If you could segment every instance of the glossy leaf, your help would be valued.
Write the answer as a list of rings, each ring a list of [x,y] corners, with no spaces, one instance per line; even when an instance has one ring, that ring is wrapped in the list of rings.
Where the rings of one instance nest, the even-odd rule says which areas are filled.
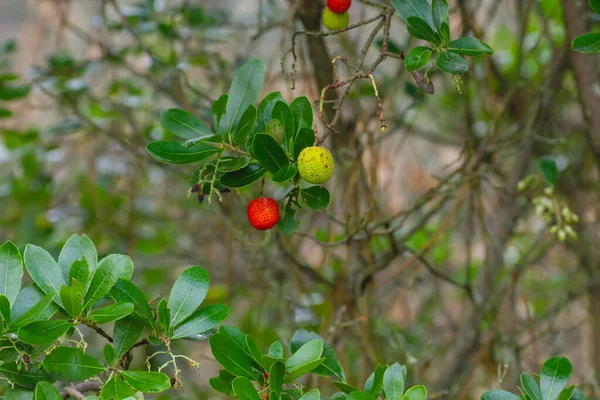
[[[431,6],[427,0],[392,0],[392,4],[397,11],[400,16],[406,21],[410,17],[416,17],[422,20],[432,29],[436,28],[435,27],[432,14]]]
[[[160,122],[163,128],[168,131],[184,139],[202,139],[206,140],[215,135],[210,129],[210,128],[193,115],[181,109],[168,109],[160,113]]]
[[[572,366],[567,358],[555,356],[549,359],[543,364],[541,373],[540,384],[543,400],[555,400],[566,384],[572,373]]]
[[[548,183],[553,186],[555,185],[558,177],[558,170],[556,162],[554,158],[550,156],[543,156],[538,162],[538,166],[543,174]]]
[[[461,74],[468,71],[468,65],[464,59],[460,56],[454,53],[447,52],[443,52],[438,55],[436,63],[437,67],[442,71],[454,75]]]
[[[359,391],[359,389],[353,386],[341,381],[334,381],[333,384],[340,390],[345,393],[349,395],[353,392]]]
[[[527,394],[531,400],[543,400],[541,391],[536,381],[530,374],[526,373],[522,373],[520,378],[522,386]]]
[[[569,400],[574,397],[576,391],[576,387],[577,386],[573,385],[569,387],[562,390],[557,398],[557,400]]]
[[[258,347],[251,335],[247,334],[246,333],[245,338],[246,345],[249,351],[251,356],[255,361],[257,364],[263,366],[261,365],[262,359],[262,354],[258,348]]]
[[[86,287],[89,282],[90,272],[87,257],[84,255],[82,260],[75,260],[70,267],[67,279],[67,284],[72,285],[73,280],[79,282],[81,286]]]
[[[213,304],[201,308],[196,311],[180,324],[176,327],[172,338],[175,339],[181,338],[196,334],[205,332],[214,327],[226,319],[229,313],[229,307],[221,304]]]
[[[143,332],[144,326],[142,322],[131,317],[126,317],[116,321],[113,330],[113,345],[115,350],[116,358],[119,359],[135,344]]]
[[[383,379],[384,373],[386,368],[383,366],[378,364],[373,372],[367,380],[363,389],[368,393],[376,397],[378,397],[383,389]]]
[[[29,364],[27,369],[19,368],[15,362],[8,362],[0,365],[0,373],[14,383],[23,387],[30,389],[34,389],[38,383],[43,381],[48,382],[54,382],[54,380],[39,363],[33,362]]]
[[[423,46],[418,46],[410,50],[411,51],[406,55],[405,62],[405,67],[409,72],[413,72],[427,65],[431,58],[433,53],[431,49]]]
[[[133,312],[134,306],[132,303],[115,303],[102,308],[98,309],[91,313],[88,317],[89,320],[97,324],[102,324],[111,322],[116,321],[129,315]]]
[[[310,187],[301,189],[300,192],[302,198],[308,207],[314,210],[319,210],[327,208],[329,206],[331,199],[330,194],[328,190],[322,186],[312,186]]]
[[[237,126],[243,114],[249,106],[257,101],[263,86],[265,73],[263,64],[260,60],[256,59],[244,64],[236,73],[230,87],[228,94],[228,99],[224,121],[220,125],[226,129],[222,132],[233,132]]]
[[[575,38],[572,43],[572,50],[583,53],[595,53],[600,52],[600,32],[595,33],[591,33],[582,35]]]
[[[434,25],[438,32],[442,33],[442,23],[449,24],[449,9],[448,5],[447,0],[432,0],[432,13]]]
[[[37,321],[23,327],[18,330],[18,336],[19,340],[25,343],[33,345],[43,345],[52,343],[68,331],[72,325],[69,321],[63,320],[49,320],[45,321]]]
[[[239,170],[232,172],[225,173],[220,180],[221,185],[231,188],[239,188],[247,186],[259,180],[265,175],[266,171],[260,164],[256,163],[249,163],[247,166]]]
[[[600,0],[589,0],[589,4],[592,10],[598,15],[600,15]]]
[[[34,245],[28,244],[24,253],[24,257],[25,266],[30,276],[42,291],[53,294],[53,301],[62,306],[60,298],[60,287],[66,284],[58,265],[49,253],[40,247]]]
[[[135,392],[130,386],[125,383],[121,377],[117,375],[113,375],[102,387],[100,394],[101,398],[106,399],[125,399],[131,396],[134,396]]]
[[[53,303],[54,293],[48,293],[38,301],[35,305],[19,316],[17,317],[15,312],[13,310],[13,322],[11,323],[10,330],[15,330],[19,328],[30,324],[38,320],[38,318],[48,318],[55,313],[57,308]],[[18,296],[17,301],[20,300]]]
[[[312,340],[302,345],[285,363],[287,375],[286,380],[291,381],[305,373],[312,371],[326,359],[321,357],[323,350],[323,345],[322,341],[317,339],[318,340]]]
[[[448,51],[458,54],[468,56],[474,57],[483,55],[487,54],[488,55],[494,54],[492,48],[485,42],[481,40],[474,37],[463,37],[453,41],[449,43],[448,47]]]
[[[34,400],[62,400],[63,398],[58,390],[55,386],[48,382],[42,382],[37,383],[34,395]]]
[[[223,94],[217,100],[213,101],[212,107],[212,111],[214,120],[214,126],[218,133],[224,133],[220,129],[220,122],[225,114],[228,100],[228,94]]]
[[[486,392],[481,396],[481,400],[521,400],[521,397],[509,392],[501,390],[492,390]]]
[[[275,173],[274,173],[272,178],[274,182],[282,183],[292,179],[293,178],[297,175],[298,171],[298,167],[294,164],[288,164],[279,170]]]
[[[401,400],[404,392],[405,382],[405,377],[401,367],[397,362],[387,368],[384,373],[383,382],[383,387],[386,398],[386,400]]]
[[[214,377],[209,379],[209,383],[211,387],[219,392],[229,395],[234,395],[232,384],[232,382],[236,377],[225,370],[221,370],[218,377]]]
[[[218,170],[224,172],[230,172],[239,170],[243,168],[249,164],[248,158],[244,156],[240,157],[222,157],[219,163]]]
[[[70,283],[69,277],[73,277],[77,280],[85,287],[87,283],[87,278],[83,281],[82,277],[82,273],[76,270],[82,266],[77,266],[75,271],[73,271],[73,262],[86,260],[86,264],[89,269],[86,278],[89,277],[90,273],[94,271],[96,267],[98,259],[97,251],[94,244],[85,234],[81,235],[74,234],[65,243],[60,253],[58,260],[58,265],[64,278],[65,282]]]
[[[60,295],[63,306],[68,315],[69,315],[73,318],[77,318],[80,315],[83,308],[84,292],[84,288],[78,281],[74,280],[70,286],[65,286],[63,285],[60,289]]]
[[[103,355],[107,363],[110,367],[114,366],[117,360],[116,359],[116,354],[113,345],[109,343],[108,343],[104,346],[103,351]]]
[[[445,43],[449,43],[450,41],[450,32],[449,23],[445,22],[442,22],[440,29],[440,34],[442,38],[442,39]]]
[[[215,358],[223,367],[227,371],[237,376],[245,377],[252,380],[257,380],[259,373],[252,367],[255,363],[251,356],[238,345],[236,343],[232,337],[223,333],[218,333],[211,337],[209,341],[212,353]]]
[[[309,100],[306,96],[300,96],[302,97],[295,98],[289,106],[294,116],[294,120],[295,124],[296,132],[299,132],[303,128],[307,128],[312,130],[313,118],[313,112],[312,105]]]
[[[257,120],[252,132],[264,132],[266,124],[270,121],[271,117],[271,112],[274,105],[278,100],[283,100],[282,94],[278,91],[272,92],[265,96],[261,101],[257,111]]]
[[[258,393],[251,381],[244,377],[237,377],[232,381],[232,385],[235,396],[240,400],[262,400]]]
[[[186,270],[179,276],[171,290],[168,302],[168,307],[171,313],[171,326],[176,327],[193,313],[201,304],[205,298],[209,288],[210,278],[208,273],[205,269],[198,267],[193,267]]]
[[[281,393],[284,379],[285,371],[285,365],[283,362],[277,361],[270,367],[269,371],[268,386],[269,384],[270,395],[269,400],[279,400],[281,397]]]
[[[270,136],[274,138],[278,144],[283,143],[285,136],[285,129],[283,124],[277,119],[273,119],[266,124],[266,133]]]
[[[30,93],[31,87],[30,85],[15,85],[11,86],[5,85],[0,85],[0,100],[5,101],[10,101],[19,99],[25,97]]]
[[[296,210],[292,209],[287,209],[284,218],[282,218],[278,221],[277,226],[282,233],[286,235],[289,235],[299,228],[300,222],[295,220],[295,216]]]
[[[289,160],[284,151],[274,138],[267,134],[263,134],[259,133],[254,136],[253,145],[253,149],[254,155],[258,162],[268,171],[272,173],[275,173],[288,164],[289,164]]]
[[[134,268],[132,260],[127,256],[116,254],[112,254],[102,259],[99,263],[94,273],[85,296],[84,309],[88,309],[110,292],[112,288],[119,279],[130,280]]]
[[[294,142],[294,150],[293,152],[294,156],[294,160],[297,160],[300,153],[304,148],[313,146],[315,140],[315,136],[314,131],[310,128],[303,128],[298,131],[296,138]]]
[[[165,335],[170,337],[172,332],[171,319],[171,314],[169,309],[167,305],[167,301],[163,298],[159,303],[157,310],[157,315],[158,321]]]
[[[333,348],[316,333],[304,330],[297,330],[294,334],[291,341],[291,347],[293,354],[297,351],[305,344],[316,339],[322,342],[323,350],[321,356],[325,358],[325,362],[311,372],[319,375],[326,376],[330,376],[335,375],[345,381],[345,375],[343,369]]]
[[[424,385],[417,385],[419,386],[414,386],[407,390],[403,396],[403,400],[426,400],[427,396],[427,391]]]
[[[363,391],[355,391],[350,394],[350,398],[353,400],[376,400],[375,397],[374,397],[368,393]]]
[[[301,396],[299,400],[320,400],[321,398],[320,392],[319,389],[313,389]]]
[[[6,296],[10,304],[14,304],[21,287],[21,281],[23,274],[23,261],[19,251],[12,241],[6,241],[0,248],[0,293]]]
[[[8,299],[5,295],[1,294],[0,297],[0,315],[2,318],[6,323],[6,325],[9,325],[11,321],[11,307],[10,303]]]
[[[271,118],[277,120],[281,122],[284,128],[284,141],[286,148],[289,148],[294,139],[296,132],[295,122],[295,118],[289,105],[283,101],[277,101],[274,106],[271,113]]]
[[[441,44],[441,39],[427,22],[420,18],[411,16],[407,18],[407,30],[410,34],[416,38],[424,40],[438,45]]]
[[[233,137],[234,144],[237,146],[240,146],[245,143],[246,138],[249,136],[252,131],[257,119],[257,109],[252,103],[246,110],[242,116]]]
[[[34,391],[23,388],[24,387],[15,386],[14,388],[8,387],[4,393],[3,400],[34,400]]]
[[[128,371],[122,370],[120,373],[128,384],[134,389],[144,393],[160,393],[170,388],[171,386],[170,378],[165,374],[161,372],[149,371]]]
[[[111,290],[109,295],[117,302],[126,303],[130,303],[134,304],[134,312],[142,317],[152,325],[153,325],[154,318],[151,309],[145,296],[139,288],[129,280],[119,279]]]
[[[65,382],[76,382],[85,380],[90,378],[105,371],[107,369],[99,363],[95,358],[83,352],[81,349],[72,347],[57,347],[48,355],[44,358],[43,365],[45,370],[55,379]]]
[[[162,141],[158,141],[147,144],[146,148],[152,157],[161,162],[169,164],[185,164],[192,163],[206,159],[221,151],[218,147],[203,143],[190,147],[186,147],[182,144],[177,142]]]

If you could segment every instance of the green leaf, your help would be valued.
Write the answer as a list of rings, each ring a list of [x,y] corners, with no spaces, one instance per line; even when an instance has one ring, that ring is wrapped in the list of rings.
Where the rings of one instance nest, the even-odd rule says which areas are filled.
[[[295,127],[297,132],[304,128],[312,129],[313,119],[313,111],[312,106],[308,98],[304,96],[300,96],[302,97],[295,98],[289,106],[291,110],[294,117]]]
[[[486,392],[481,396],[481,400],[521,400],[521,397],[509,392],[501,390],[492,390]]]
[[[252,131],[257,119],[257,109],[252,103],[246,110],[242,116],[239,123],[234,135],[233,136],[233,141],[236,146],[240,146],[245,143],[245,141],[248,136]]]
[[[120,359],[126,352],[130,350],[137,341],[143,332],[144,326],[142,322],[129,316],[118,320],[115,323],[113,331],[113,343],[117,359]]]
[[[56,312],[56,308],[53,304],[54,293],[48,293],[42,298],[35,305],[19,316],[14,311],[14,307],[12,312],[13,316],[13,321],[10,327],[10,329],[14,331],[21,327],[28,325],[38,320],[39,317],[48,318]],[[19,296],[16,301],[19,302]]]
[[[163,141],[158,141],[147,144],[146,148],[152,157],[161,162],[169,164],[187,164],[192,163],[206,159],[219,152],[219,148],[205,143],[201,143],[192,147],[186,147],[182,144],[177,142]]]
[[[90,269],[88,264],[87,257],[83,256],[83,260],[75,260],[70,267],[67,279],[67,284],[72,285],[73,280],[79,282],[81,286],[86,287],[89,282]]]
[[[300,153],[304,148],[313,146],[315,138],[315,135],[313,130],[309,128],[301,128],[298,133],[295,140],[294,145],[294,160],[297,160]]]
[[[300,191],[302,198],[308,207],[314,210],[319,210],[327,208],[329,206],[331,198],[328,190],[322,186],[310,186],[312,187],[300,189]]]
[[[57,263],[48,252],[40,247],[33,245],[27,244],[24,254],[24,260],[27,271],[36,284],[46,293],[51,293],[54,295],[53,299],[57,304],[62,305],[60,298],[60,287],[66,284]]]
[[[538,166],[548,183],[553,186],[555,185],[558,177],[558,170],[556,162],[554,158],[550,156],[543,156],[538,162]]]
[[[435,29],[431,8],[427,0],[392,0],[392,4],[402,18],[407,21],[409,17],[416,17],[424,21],[431,29]]]
[[[181,109],[169,109],[161,112],[160,117],[160,122],[163,128],[168,131],[184,139],[198,139],[205,140],[210,138],[215,135],[210,129],[210,128],[193,115]]]
[[[440,33],[442,38],[445,43],[449,43],[450,41],[450,32],[449,23],[445,22],[442,22],[440,30]]]
[[[261,400],[260,396],[251,381],[244,377],[238,377],[233,380],[232,385],[235,396],[240,400]]]
[[[7,297],[2,294],[1,296],[0,294],[0,315],[4,321],[5,321],[7,326],[10,324],[11,320],[11,308],[10,303]]]
[[[91,272],[96,269],[98,258],[97,251],[94,244],[85,234],[81,235],[74,234],[67,240],[62,249],[58,259],[58,265],[65,281],[69,283],[70,281],[69,277],[73,277],[80,282],[83,286],[87,286],[87,280]],[[78,270],[84,266],[80,265],[75,266],[73,262],[87,260],[86,267],[88,268],[87,275],[82,274],[86,273]],[[84,275],[86,279],[82,279]]]
[[[573,397],[574,397],[576,391],[576,387],[577,386],[573,385],[569,387],[562,390],[559,395],[557,399],[558,400],[569,400]]]
[[[236,73],[229,90],[229,94],[224,121],[221,125],[225,127],[224,132],[233,132],[241,119],[243,113],[249,106],[257,101],[262,89],[265,71],[262,63],[259,59],[254,59],[244,64]]]
[[[0,107],[0,119],[7,118],[9,118],[13,116],[13,112],[10,110],[6,108],[2,107]]]
[[[134,304],[130,303],[116,303],[96,310],[90,314],[87,318],[91,321],[97,324],[103,324],[111,322],[116,321],[129,315],[133,312],[134,308]]]
[[[454,53],[447,52],[443,52],[438,55],[436,63],[437,67],[442,71],[451,74],[456,75],[461,74],[468,71],[468,65],[464,59],[458,55]]]
[[[350,394],[350,398],[353,400],[377,400],[371,395],[363,391],[355,391]]]
[[[542,394],[540,389],[537,383],[533,377],[527,373],[522,373],[520,378],[522,386],[527,394],[531,400],[542,400]]]
[[[34,400],[62,400],[63,398],[58,390],[55,386],[48,382],[41,381],[37,383],[34,395]]]
[[[148,302],[142,291],[134,284],[131,281],[120,279],[115,284],[113,288],[111,289],[110,294],[114,301],[124,303],[130,303],[134,304],[134,313],[135,313],[143,317],[152,327],[154,324],[154,318]]]
[[[253,355],[248,346],[248,342],[246,339],[246,334],[233,326],[227,325],[223,325],[219,328],[218,332],[226,335],[230,337],[236,345],[252,359],[252,364],[255,369],[260,369],[260,365],[254,361]]]
[[[332,347],[319,336],[318,334],[304,330],[297,330],[294,334],[291,341],[291,347],[293,354],[297,351],[305,344],[316,339],[322,342],[323,350],[321,356],[325,358],[324,363],[311,372],[324,376],[330,376],[335,375],[344,381],[346,380],[345,374],[336,354]]]
[[[282,101],[277,101],[273,107],[271,114],[272,120],[277,120],[281,122],[284,128],[284,136],[285,140],[284,141],[286,148],[290,148],[291,144],[295,137],[296,133],[295,118],[290,107],[286,102]]]
[[[134,389],[144,393],[160,393],[170,388],[171,386],[170,378],[165,374],[161,372],[149,371],[129,371],[124,370],[119,372],[128,384]]]
[[[583,53],[595,53],[600,52],[600,32],[596,33],[591,33],[582,35],[575,38],[572,43],[572,50]]]
[[[414,386],[407,390],[403,396],[403,400],[426,400],[427,395],[427,391],[424,385],[418,385],[418,386]]]
[[[266,124],[270,121],[271,117],[270,117],[272,109],[275,103],[279,100],[283,100],[282,94],[278,91],[270,93],[263,98],[258,108],[257,116],[257,120],[252,132],[264,132]]]
[[[555,356],[547,360],[542,367],[540,382],[541,391],[544,400],[555,400],[561,391],[565,386],[572,373],[572,366],[567,358]]]
[[[212,107],[212,111],[214,119],[214,126],[218,133],[224,133],[220,129],[220,122],[225,114],[228,100],[228,94],[222,94],[218,100],[213,101]]]
[[[254,136],[253,145],[253,149],[254,155],[258,162],[268,171],[272,173],[275,173],[285,166],[289,164],[289,160],[284,151],[274,138],[267,134],[258,133]]]
[[[84,288],[77,280],[73,280],[71,286],[67,286],[63,285],[60,289],[60,295],[63,306],[68,315],[75,319],[80,315],[83,308],[84,292]]]
[[[334,385],[343,392],[347,394],[351,394],[353,392],[359,391],[359,389],[355,387],[344,382],[338,381],[333,381]]]
[[[277,224],[278,227],[281,232],[286,235],[289,235],[299,228],[300,222],[295,220],[295,216],[296,210],[288,209],[286,212],[285,217],[280,219]]]
[[[218,169],[223,172],[230,172],[239,170],[243,168],[249,164],[249,159],[245,156],[240,157],[221,157]]]
[[[30,363],[27,369],[17,366],[16,362],[9,362],[0,365],[0,372],[7,378],[14,383],[29,389],[35,389],[37,383],[43,381],[50,382],[54,381],[50,375],[42,368],[41,364],[34,362]]]
[[[373,372],[370,376],[365,383],[364,390],[368,393],[376,397],[378,397],[381,392],[383,388],[383,379],[384,373],[386,368],[383,366],[378,364]]]
[[[285,136],[285,129],[283,124],[279,120],[273,119],[266,124],[266,133],[270,136],[274,138],[278,144],[282,144]]]
[[[100,393],[101,399],[125,399],[129,397],[134,396],[135,391],[125,383],[121,377],[114,374],[102,387]]]
[[[4,393],[3,400],[34,400],[34,391],[28,390],[19,386],[15,386],[15,388],[8,387]]]
[[[229,313],[229,307],[221,304],[213,304],[201,308],[196,311],[179,325],[175,329],[172,339],[176,339],[185,337],[196,334],[205,332],[214,327],[226,319]]]
[[[130,280],[134,268],[132,260],[127,256],[117,254],[113,254],[104,258],[99,262],[91,280],[90,284],[85,296],[84,309],[88,309],[110,292],[112,288],[119,279]]]
[[[252,358],[255,360],[258,365],[261,365],[262,361],[262,354],[258,348],[258,347],[251,335],[247,334],[246,333],[245,338],[246,345],[250,353]]]
[[[383,387],[386,398],[386,400],[401,400],[404,392],[405,381],[405,377],[403,373],[402,368],[397,362],[387,368],[384,373],[383,382]]]
[[[439,45],[441,44],[441,40],[440,36],[436,34],[431,26],[427,22],[422,19],[418,17],[411,16],[407,18],[407,30],[413,37],[424,40]]]
[[[592,9],[596,14],[600,15],[600,0],[589,0],[589,4]]]
[[[201,304],[205,298],[209,288],[210,280],[208,272],[204,269],[196,266],[188,269],[183,272],[176,281],[170,293],[168,303],[168,307],[171,312],[171,326],[176,327],[194,312]]]
[[[64,320],[49,320],[47,321],[41,321],[35,322],[23,327],[18,330],[18,336],[19,340],[25,343],[33,345],[43,345],[52,343],[68,331],[72,325],[71,322]]]
[[[269,375],[268,382],[270,393],[269,400],[279,400],[281,397],[281,393],[284,379],[285,371],[285,365],[283,362],[277,361],[270,367],[269,371]]]
[[[269,356],[276,358],[283,358],[284,356],[284,350],[283,346],[280,341],[275,341],[270,345],[269,350]]]
[[[21,281],[23,274],[23,261],[19,251],[12,241],[6,241],[0,248],[0,293],[6,296],[11,305],[14,303],[21,288]]]
[[[117,360],[116,359],[116,354],[113,346],[109,343],[108,343],[104,346],[103,351],[103,355],[109,367],[113,367],[115,364]]]
[[[321,398],[320,392],[319,389],[313,389],[301,396],[299,400],[320,400]]]
[[[29,94],[31,89],[30,85],[19,85],[11,86],[5,85],[0,87],[0,100],[7,101],[16,100],[25,97]]]
[[[210,378],[209,383],[213,389],[225,394],[233,396],[234,394],[232,385],[232,381],[237,377],[224,370],[221,370],[218,377]]]
[[[432,13],[434,25],[438,32],[442,33],[442,23],[449,24],[449,9],[448,5],[447,0],[432,0]]]
[[[296,164],[288,164],[279,170],[275,173],[274,173],[272,178],[274,182],[282,183],[287,181],[290,180],[295,177],[298,172],[298,168],[297,168]]]
[[[411,50],[406,56],[405,61],[405,67],[409,72],[413,72],[427,65],[429,62],[433,53],[431,49],[423,46],[417,46]]]
[[[171,337],[171,318],[170,311],[167,305],[167,301],[163,298],[159,303],[157,310],[157,317],[160,325],[165,335]]]
[[[224,333],[217,333],[209,339],[211,350],[215,358],[223,367],[227,371],[237,376],[241,376],[253,380],[258,380],[260,374],[253,367],[255,362],[250,355],[246,352],[236,343],[232,337]]]
[[[259,180],[265,175],[266,171],[260,164],[256,163],[249,163],[247,166],[239,170],[232,172],[225,173],[220,180],[221,185],[231,188],[239,188],[247,186]]]
[[[90,378],[105,371],[107,369],[99,363],[95,358],[85,353],[78,348],[68,347],[57,347],[49,354],[44,358],[43,365],[44,368],[54,379],[66,382],[76,382],[85,380]]]
[[[313,370],[325,360],[325,358],[321,358],[323,351],[323,344],[322,340],[316,339],[317,340],[312,340],[302,345],[285,363],[287,375],[286,377],[286,381],[292,381],[296,378],[304,374]]]
[[[486,54],[490,55],[493,54],[492,48],[485,42],[481,40],[474,37],[463,37],[453,41],[449,43],[448,50],[450,52],[462,55],[474,57],[479,56]]]
[[[262,354],[260,366],[261,364],[265,370],[268,371],[276,362],[280,362],[285,363],[286,359],[282,357],[274,357],[267,355],[263,355]]]

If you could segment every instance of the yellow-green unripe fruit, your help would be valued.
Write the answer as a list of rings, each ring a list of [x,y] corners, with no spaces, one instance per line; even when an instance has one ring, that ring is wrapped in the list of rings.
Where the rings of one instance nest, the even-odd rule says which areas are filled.
[[[349,26],[349,14],[347,11],[343,13],[339,14],[333,12],[333,11],[326,7],[323,13],[322,18],[323,24],[328,30],[333,31],[343,29]]]
[[[300,175],[306,182],[313,184],[322,184],[329,180],[333,175],[335,163],[332,154],[325,148],[316,146],[306,148],[301,151],[298,157],[297,163]]]

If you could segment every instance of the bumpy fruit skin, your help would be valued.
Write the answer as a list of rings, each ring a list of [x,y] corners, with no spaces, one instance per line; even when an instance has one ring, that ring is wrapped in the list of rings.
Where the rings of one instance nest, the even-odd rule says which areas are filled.
[[[349,24],[349,16],[348,12],[338,14],[334,12],[329,8],[325,8],[322,17],[323,24],[329,31],[334,31],[346,28]]]
[[[280,218],[279,208],[277,203],[271,198],[257,198],[250,202],[247,209],[247,216],[250,223],[253,227],[259,230],[267,230],[272,228],[276,225]]]
[[[349,10],[349,9],[351,5],[351,0],[328,0],[327,3],[327,7],[332,11],[339,14],[344,13]]]
[[[329,180],[333,175],[335,164],[332,154],[325,148],[317,146],[304,148],[299,154],[297,162],[300,175],[306,182],[314,184],[321,184]]]

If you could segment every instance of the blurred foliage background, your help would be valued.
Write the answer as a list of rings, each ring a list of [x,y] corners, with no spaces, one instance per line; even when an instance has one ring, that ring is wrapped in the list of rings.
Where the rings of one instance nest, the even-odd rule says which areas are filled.
[[[258,191],[249,187],[210,205],[186,198],[193,166],[165,166],[154,161],[143,148],[149,141],[171,138],[159,125],[159,112],[169,107],[181,107],[211,124],[211,103],[227,90],[235,69],[248,59],[259,58],[267,65],[266,92],[280,91],[286,100],[303,95],[316,102],[323,87],[333,82],[331,60],[337,55],[369,65],[379,54],[383,32],[368,24],[338,35],[298,37],[295,86],[292,90],[292,35],[298,30],[318,31],[322,2],[315,0],[27,0],[0,1],[0,238],[14,241],[21,250],[30,242],[51,250],[55,256],[71,233],[87,233],[102,253],[130,254],[137,268],[133,279],[151,298],[168,290],[178,273],[192,264],[207,267],[213,280],[209,298],[232,306],[229,322],[254,335],[262,348],[278,337],[286,344],[297,327],[313,329],[334,344],[351,383],[363,383],[377,362],[406,362],[413,380],[427,385],[431,398],[475,399],[488,388],[514,388],[521,370],[538,371],[542,361],[556,353],[572,359],[575,379],[590,398],[600,398],[600,289],[598,285],[598,181],[600,144],[598,57],[570,52],[571,38],[600,25],[597,18],[581,0],[450,0],[451,32],[478,36],[494,47],[494,56],[473,60],[458,93],[449,77],[430,70],[436,94],[423,95],[401,61],[390,57],[373,72],[382,98],[388,129],[382,133],[370,82],[357,82],[339,103],[327,102],[326,121],[339,111],[337,131],[326,143],[337,159],[337,172],[329,186],[333,201],[327,212],[300,212],[300,230],[288,237],[276,232],[254,232],[245,219],[246,204]],[[171,398],[206,398],[219,396],[206,383],[218,371],[207,345],[200,343],[185,348],[203,364],[201,370],[188,370],[185,389],[170,394]],[[389,51],[399,54],[415,46],[398,15],[393,15]],[[580,217],[573,226],[578,237],[560,241],[550,230],[561,223],[560,212],[565,205]],[[388,0],[353,1],[351,24],[376,16]],[[538,160],[550,156],[557,166],[558,180],[552,192],[544,194],[545,183]],[[533,198],[547,197],[559,213],[547,219],[537,214]],[[286,193],[279,186],[268,186],[266,191],[278,200]],[[531,174],[539,184],[518,188],[518,183]],[[341,76],[352,72],[340,66]]]

